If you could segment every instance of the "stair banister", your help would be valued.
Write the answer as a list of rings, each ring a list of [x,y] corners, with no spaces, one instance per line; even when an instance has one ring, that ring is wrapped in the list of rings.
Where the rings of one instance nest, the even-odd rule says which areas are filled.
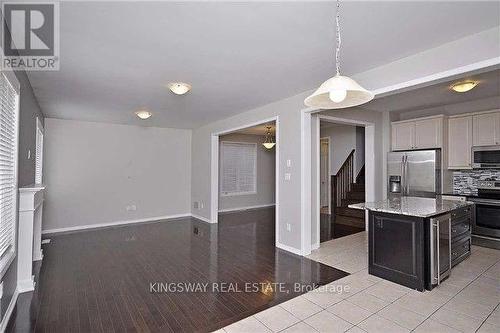
[[[341,206],[342,199],[346,199],[347,193],[350,189],[352,183],[354,179],[354,155],[355,149],[353,149],[347,157],[338,171],[336,175],[332,176],[331,183],[332,181],[332,214],[335,214],[336,207]]]

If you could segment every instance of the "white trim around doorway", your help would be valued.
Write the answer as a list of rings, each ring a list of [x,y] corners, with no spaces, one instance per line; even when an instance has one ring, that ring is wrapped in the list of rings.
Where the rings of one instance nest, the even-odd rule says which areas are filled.
[[[330,137],[321,137],[320,132],[321,128],[319,126],[318,128],[318,132],[320,144],[322,140],[329,142],[328,143],[328,150],[327,167],[328,171],[327,184],[326,183],[327,189],[327,200],[328,214],[331,214],[331,165],[330,161],[331,159],[330,152],[330,148],[331,142]],[[321,143],[318,147],[319,151],[317,153],[319,157],[321,154]],[[318,165],[318,173],[321,178],[321,167],[322,166]],[[318,195],[321,204],[321,185],[320,187],[320,191]]]

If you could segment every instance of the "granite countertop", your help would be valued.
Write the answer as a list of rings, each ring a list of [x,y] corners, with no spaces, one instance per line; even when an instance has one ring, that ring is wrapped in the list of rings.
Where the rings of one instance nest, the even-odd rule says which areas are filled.
[[[472,202],[464,201],[446,200],[438,198],[435,199],[431,198],[409,197],[402,197],[400,198],[394,198],[376,202],[369,202],[349,205],[348,208],[367,210],[381,212],[418,217],[429,217],[443,214],[462,207],[468,206],[473,204]]]

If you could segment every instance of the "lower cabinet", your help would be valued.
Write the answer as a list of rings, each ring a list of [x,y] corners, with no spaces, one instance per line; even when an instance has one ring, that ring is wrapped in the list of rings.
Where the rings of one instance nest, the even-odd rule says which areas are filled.
[[[455,266],[470,256],[471,252],[471,230],[474,208],[472,207],[466,207],[453,211],[451,214],[451,234],[452,238],[451,243],[451,259],[452,267]]]
[[[371,212],[369,222],[369,273],[377,276],[422,292],[425,286],[424,251],[424,219],[422,218],[381,213]]]

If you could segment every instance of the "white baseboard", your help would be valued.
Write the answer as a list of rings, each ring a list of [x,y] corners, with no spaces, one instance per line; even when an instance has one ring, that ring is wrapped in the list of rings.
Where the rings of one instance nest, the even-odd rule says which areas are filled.
[[[302,250],[296,249],[296,248],[285,245],[278,242],[276,242],[276,247],[280,248],[281,249],[286,251],[291,252],[298,255],[303,256],[303,254]]]
[[[76,226],[64,228],[59,228],[43,230],[41,234],[49,234],[65,232],[82,230],[89,229],[95,229],[105,227],[122,225],[140,223],[157,221],[162,220],[174,219],[186,217],[190,217],[191,215],[189,212],[184,214],[177,214],[164,216],[160,216],[140,219],[120,221],[106,223],[92,224],[90,225]]]
[[[5,332],[11,316],[16,305],[19,294],[18,288],[16,288],[8,306],[8,307],[2,320],[0,323],[0,332]]]
[[[235,208],[223,209],[218,210],[219,213],[228,212],[239,211],[253,209],[263,208],[275,206],[274,202],[273,204],[258,205],[254,206],[239,207]]]
[[[191,217],[195,218],[204,222],[210,223],[214,223],[211,220],[201,216],[195,214],[191,214]]]
[[[34,290],[35,288],[34,276],[31,279],[23,280],[17,282],[17,292],[20,293],[29,292]]]

